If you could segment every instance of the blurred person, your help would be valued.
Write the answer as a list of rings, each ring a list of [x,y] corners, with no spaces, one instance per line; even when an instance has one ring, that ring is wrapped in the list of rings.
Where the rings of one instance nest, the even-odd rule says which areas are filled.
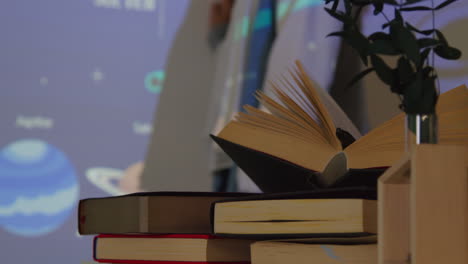
[[[263,80],[265,66],[272,40],[270,29],[262,27],[271,25],[271,19],[272,10],[261,6],[276,2],[271,0],[245,0],[243,1],[235,1],[233,5],[227,5],[227,1],[221,1],[219,5],[230,8],[229,25],[223,39],[221,39],[215,47],[216,59],[216,73],[213,81],[212,108],[208,133],[217,134],[237,112],[241,110],[241,104],[255,104],[253,93],[260,88]],[[228,156],[214,143],[212,142],[213,158],[211,166],[214,179],[214,191],[236,191],[238,186],[235,176],[235,166]],[[229,12],[220,8],[211,10],[220,14]],[[257,21],[259,12],[264,12]],[[254,187],[251,191],[260,191]],[[216,31],[216,26],[211,28]],[[212,16],[218,16],[215,12]],[[260,38],[257,33],[261,33]]]
[[[309,70],[312,77],[322,89],[329,91],[333,84],[340,46],[339,38],[325,38],[329,32],[338,30],[340,25],[324,11],[321,1],[307,0],[249,0],[237,1],[221,0],[219,1],[195,1],[191,3],[187,16],[176,37],[167,68],[168,74],[161,97],[157,116],[154,122],[153,133],[146,160],[142,178],[145,189],[168,190],[210,190],[211,180],[210,175],[214,175],[213,189],[219,191],[250,191],[255,192],[260,191],[242,171],[235,168],[233,162],[207,137],[210,133],[217,134],[241,108],[243,104],[256,104],[253,93],[267,85],[263,80],[273,80],[288,70],[298,58]],[[264,32],[263,38],[259,38],[258,32]],[[248,68],[254,65],[254,71]]]
[[[207,38],[209,31],[207,19],[209,14],[212,1],[191,1],[187,10],[186,16],[177,33],[168,57],[166,68],[166,76],[153,124],[153,133],[150,140],[142,174],[141,188],[150,191],[211,191],[212,180],[209,167],[210,145],[210,140],[206,132],[207,117],[209,109],[211,88],[215,68],[215,55]]]

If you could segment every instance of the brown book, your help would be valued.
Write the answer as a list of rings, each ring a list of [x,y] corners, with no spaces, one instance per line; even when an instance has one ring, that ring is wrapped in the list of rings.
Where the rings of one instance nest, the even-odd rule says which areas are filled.
[[[80,234],[84,235],[108,233],[116,234],[133,233],[171,233],[202,234],[209,233],[211,229],[210,220],[210,208],[212,203],[218,200],[235,197],[243,196],[252,194],[236,193],[194,192],[151,192],[149,193],[138,193],[122,196],[86,199],[80,201],[78,211],[78,229]]]
[[[313,83],[299,62],[296,70],[291,72],[289,78],[282,79],[278,84],[272,83],[274,98],[262,93],[257,94],[260,101],[267,111],[245,105],[246,113],[239,113],[214,139],[220,146],[252,179],[263,191],[292,191],[300,189],[312,189],[317,186],[332,186],[350,171],[358,171],[351,176],[359,182],[360,170],[383,168],[389,167],[397,161],[405,151],[404,114],[400,114],[371,131],[350,144],[345,144],[337,131],[351,131],[343,120],[348,118],[344,115],[338,115],[338,106],[328,103],[322,98],[327,98]],[[453,144],[468,145],[468,91],[466,86],[460,86],[441,95],[437,107],[439,127],[439,140],[441,144]],[[375,186],[377,178],[375,174],[373,183]]]
[[[94,243],[94,259],[99,262],[110,263],[156,263],[166,264],[171,263],[193,263],[200,264],[204,263],[223,264],[250,264],[250,245],[252,241],[217,237],[209,235],[197,235],[177,234],[175,235],[100,235],[95,238]]]
[[[212,211],[213,233],[216,235],[240,238],[262,239],[271,238],[324,237],[351,237],[364,236],[377,233],[377,205],[375,189],[365,188],[346,188],[342,189],[331,189],[286,193],[262,194],[245,197],[223,200],[214,203]]]
[[[319,238],[297,239],[270,241],[262,241],[256,242],[251,245],[251,254],[252,264],[282,264],[286,263],[303,264],[317,263],[324,264],[335,264],[339,263],[354,264],[373,264],[377,263],[377,245],[375,236],[351,238]]]

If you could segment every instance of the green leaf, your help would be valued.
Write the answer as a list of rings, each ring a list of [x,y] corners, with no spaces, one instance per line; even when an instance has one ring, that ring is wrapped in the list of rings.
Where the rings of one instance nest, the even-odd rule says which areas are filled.
[[[417,40],[419,48],[422,49],[427,47],[434,46],[438,45],[440,42],[438,40],[430,38],[422,38]]]
[[[380,40],[376,40],[371,44],[369,49],[371,53],[381,54],[388,55],[398,55],[401,53],[392,45],[392,41],[391,40],[387,40],[381,39]]]
[[[345,6],[345,14],[349,16],[351,16],[352,8],[352,6],[350,0],[344,0]]]
[[[372,34],[367,38],[372,41],[381,40],[391,40],[391,39],[390,35],[387,34],[383,32],[376,32]]]
[[[435,31],[437,36],[439,40],[443,46],[448,46],[448,43],[442,32],[436,29]]]
[[[344,23],[346,22],[346,17],[344,13],[340,11],[335,11],[329,8],[325,8],[326,12],[328,12],[328,14],[340,21]]]
[[[346,36],[346,32],[342,31],[339,31],[330,33],[325,37],[336,36],[340,37],[344,37]]]
[[[393,69],[392,71],[393,77],[393,81],[391,85],[390,84],[391,92],[402,95],[405,89],[405,85],[401,84],[399,80],[398,69]]]
[[[428,78],[435,77],[435,70],[434,68],[430,66],[425,66],[427,67],[424,67],[422,71],[423,71],[423,75],[424,79]]]
[[[410,23],[406,22],[406,27],[412,31],[425,35],[429,35],[433,33],[436,30],[420,30],[411,25]]]
[[[395,6],[398,6],[399,5],[397,1],[395,0],[383,0],[384,3],[387,4]]]
[[[397,64],[397,71],[399,82],[400,85],[404,85],[408,83],[413,75],[414,73],[410,61],[404,57],[400,57]]]
[[[435,109],[435,105],[437,101],[438,96],[435,84],[436,75],[426,76],[424,75],[432,71],[432,67],[428,66],[422,70],[417,72],[413,80],[407,87],[405,90],[403,99],[404,109],[406,113],[415,114],[425,114],[434,113]]]
[[[423,6],[417,6],[413,7],[401,8],[398,10],[406,12],[415,11],[432,11],[433,9],[429,7]]]
[[[374,68],[369,68],[361,72],[352,78],[352,80],[348,83],[348,87],[350,87],[357,83],[359,81],[363,78],[370,73],[374,71]]]
[[[402,4],[404,5],[403,6],[411,5],[417,3],[425,1],[428,1],[426,0],[408,0]]]
[[[435,6],[435,10],[439,10],[457,1],[458,0],[448,0],[440,4],[436,7]]]
[[[389,27],[391,23],[389,22],[384,24],[383,24],[381,28],[384,29],[388,27],[388,25]]]
[[[416,73],[415,77],[412,81],[405,89],[403,93],[403,103],[404,111],[407,113],[420,113],[421,107],[420,108],[421,99],[423,95],[423,83],[422,72],[417,72],[419,73]]]
[[[410,30],[403,26],[399,24],[392,24],[390,28],[390,34],[392,38],[393,45],[404,52],[404,54],[418,66],[420,62],[419,48],[417,40]]]
[[[430,55],[431,48],[427,48],[423,50],[420,55],[421,59],[421,61],[418,67],[419,68],[421,68],[428,57],[429,53]]]
[[[370,44],[368,40],[360,31],[355,30],[351,30],[347,32],[347,36],[343,39],[355,50],[356,50],[361,58],[362,61],[367,67],[368,63],[367,57],[369,53],[369,44]]]
[[[334,13],[336,11],[339,4],[339,0],[334,0],[334,2],[331,9]]]
[[[365,6],[370,4],[375,0],[353,0],[352,3],[353,5],[358,6]]]
[[[376,15],[377,15],[383,11],[384,4],[383,0],[376,0],[373,2],[374,10],[373,14]]]
[[[371,61],[372,65],[376,72],[379,78],[380,79],[385,83],[389,85],[393,84],[393,74],[392,70],[381,58],[376,55],[371,54]]]
[[[403,20],[404,21],[402,16],[399,10],[397,9],[395,9],[394,14],[395,12],[395,17],[394,21],[395,21],[400,24],[403,24]]]
[[[437,55],[445,59],[452,60],[456,60],[460,58],[462,54],[461,51],[456,48],[447,46],[439,45],[434,50]]]
[[[418,112],[421,113],[429,114],[430,113],[434,113],[438,95],[437,96],[437,91],[435,83],[436,76],[428,78],[423,79],[422,85],[423,89],[423,94],[420,99],[418,103]]]

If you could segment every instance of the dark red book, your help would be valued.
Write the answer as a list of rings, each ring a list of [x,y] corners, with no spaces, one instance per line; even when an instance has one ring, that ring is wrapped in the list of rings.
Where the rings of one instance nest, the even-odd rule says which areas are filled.
[[[121,263],[144,264],[150,263],[167,264],[183,263],[188,264],[250,264],[250,244],[254,241],[248,240],[223,238],[210,235],[176,234],[168,235],[99,235],[94,238],[94,249],[93,256],[95,261],[105,263]]]

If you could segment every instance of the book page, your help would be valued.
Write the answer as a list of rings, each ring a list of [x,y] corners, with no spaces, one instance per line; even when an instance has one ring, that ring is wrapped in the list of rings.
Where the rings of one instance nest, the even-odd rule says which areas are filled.
[[[405,114],[401,113],[368,133],[344,150],[348,154],[349,168],[360,168],[383,167],[390,166],[396,162],[405,151]],[[436,108],[438,119],[438,124],[439,144],[445,144],[468,145],[468,91],[466,86],[460,86],[441,95]]]
[[[356,139],[360,138],[362,135],[353,123],[346,114],[335,101],[328,93],[328,92],[318,85],[314,80],[310,80],[313,84],[316,89],[317,93],[320,97],[320,101],[325,107],[329,113],[333,122],[336,128],[340,128],[348,132]],[[317,115],[317,109],[307,100],[307,96],[301,91],[302,90],[298,88],[293,91],[289,89],[281,89],[286,94],[299,105],[300,105],[303,110],[322,127],[324,127]],[[286,75],[282,75],[281,78],[274,79],[273,81],[278,84],[282,87],[291,86],[295,86],[294,83],[288,82],[288,79]],[[276,97],[271,93],[267,93],[269,96]],[[270,82],[269,87],[273,87],[272,82]],[[308,71],[304,66],[303,69]]]

